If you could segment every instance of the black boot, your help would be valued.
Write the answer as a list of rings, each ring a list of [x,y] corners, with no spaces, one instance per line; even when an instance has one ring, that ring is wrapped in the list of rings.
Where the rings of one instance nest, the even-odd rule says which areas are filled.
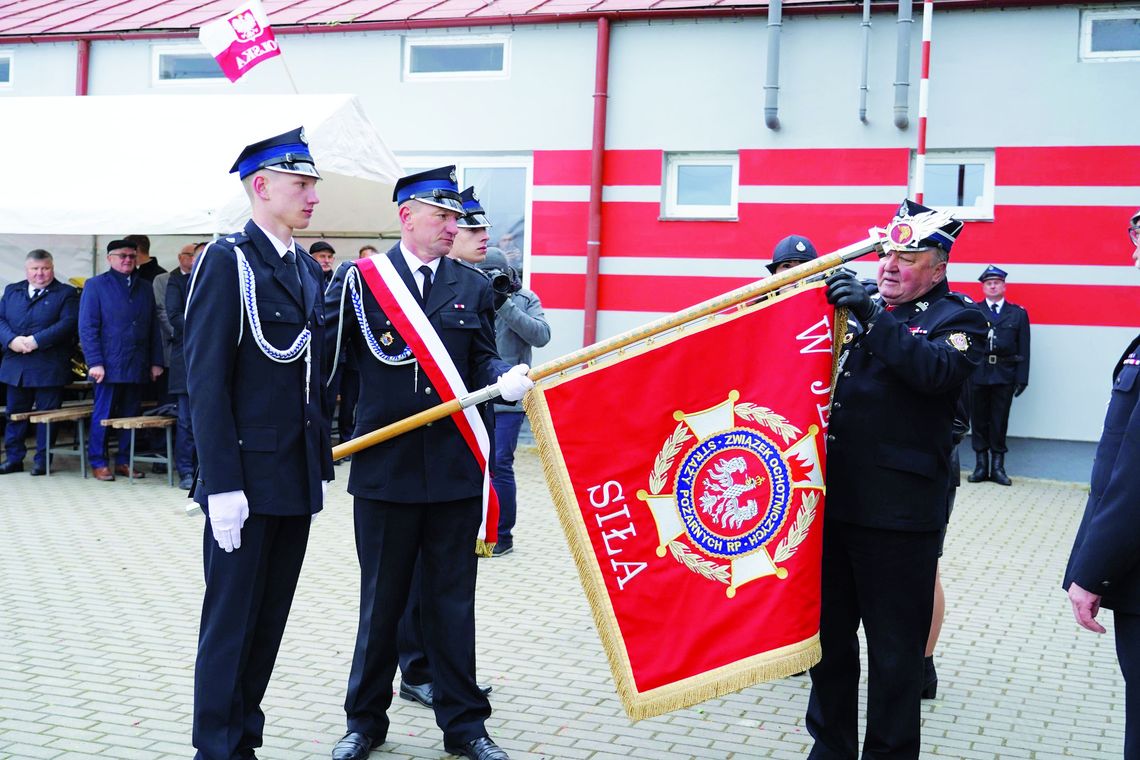
[[[967,478],[968,482],[973,483],[983,482],[989,478],[989,450],[976,451],[976,466],[974,471]]]
[[[923,686],[921,694],[921,699],[936,699],[938,681],[936,672],[933,661],[933,656],[927,656],[924,660],[924,673]]]
[[[1011,481],[1004,469],[1004,453],[994,452],[993,457],[992,468],[990,478],[992,481],[1004,486],[1011,486]]]

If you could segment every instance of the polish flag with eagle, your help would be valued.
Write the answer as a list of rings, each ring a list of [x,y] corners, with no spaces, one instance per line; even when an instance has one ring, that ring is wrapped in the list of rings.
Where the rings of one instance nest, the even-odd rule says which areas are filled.
[[[249,0],[219,19],[202,25],[199,31],[199,41],[218,62],[223,72],[231,82],[235,82],[255,66],[264,61],[282,54],[260,0]]]

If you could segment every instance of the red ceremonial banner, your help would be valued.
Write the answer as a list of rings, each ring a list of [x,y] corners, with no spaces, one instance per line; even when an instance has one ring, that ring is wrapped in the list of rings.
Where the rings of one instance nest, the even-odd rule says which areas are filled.
[[[820,561],[825,467],[824,444],[836,346],[841,342],[822,283],[800,287],[649,340],[584,368],[540,382],[525,400],[550,487],[626,711],[635,720],[674,710],[760,682],[805,670],[819,660]]]

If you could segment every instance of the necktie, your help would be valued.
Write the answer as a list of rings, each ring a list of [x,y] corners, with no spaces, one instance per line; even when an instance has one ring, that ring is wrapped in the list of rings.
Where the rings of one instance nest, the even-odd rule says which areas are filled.
[[[294,251],[290,249],[284,255],[285,266],[288,274],[286,278],[290,292],[299,301],[303,301],[300,276],[296,263],[296,255]]]
[[[425,306],[427,304],[432,288],[432,269],[426,265],[423,266],[419,267],[418,271],[423,275],[424,279],[423,285],[422,302]]]
[[[43,291],[43,289],[34,289],[31,300],[34,301],[39,298]]]
[[[994,315],[996,315],[999,313],[999,309],[998,304],[995,302],[990,304],[990,308]]]

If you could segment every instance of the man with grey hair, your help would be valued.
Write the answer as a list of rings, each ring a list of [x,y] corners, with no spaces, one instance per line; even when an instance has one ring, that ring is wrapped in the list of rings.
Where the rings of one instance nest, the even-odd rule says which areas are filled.
[[[3,350],[3,360],[0,364],[0,382],[8,385],[7,402],[9,417],[15,413],[57,409],[61,407],[63,386],[68,382],[70,360],[76,337],[79,303],[77,289],[55,279],[53,256],[46,250],[36,249],[29,252],[25,259],[26,280],[9,285],[0,299],[0,344]],[[0,466],[0,475],[23,471],[23,460],[26,454],[25,438],[28,422],[9,420],[5,436],[5,461]],[[49,445],[44,428],[37,425],[36,438],[37,446],[31,475],[45,475]]]

